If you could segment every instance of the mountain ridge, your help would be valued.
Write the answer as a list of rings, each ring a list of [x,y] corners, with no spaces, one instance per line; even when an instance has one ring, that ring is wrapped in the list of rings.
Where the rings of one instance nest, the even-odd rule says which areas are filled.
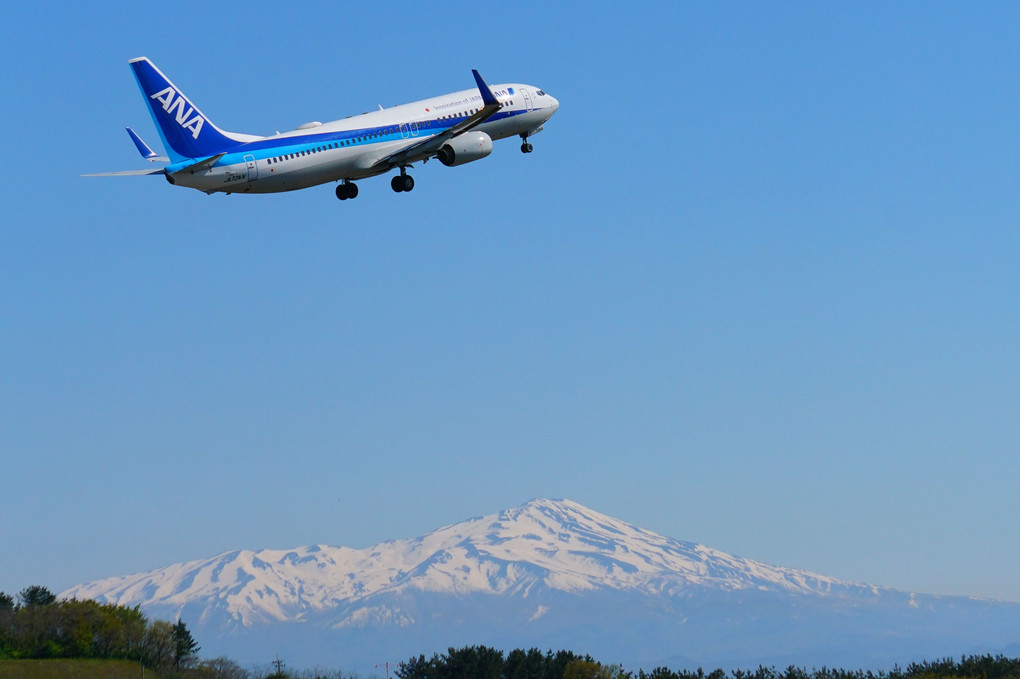
[[[253,651],[243,640],[294,635],[293,649],[315,654],[314,639],[371,649],[406,656],[456,642],[548,646],[558,639],[573,642],[580,653],[590,648],[613,649],[633,662],[684,654],[724,665],[739,647],[775,648],[793,658],[826,646],[832,654],[853,657],[853,644],[839,646],[825,633],[859,638],[858,645],[877,647],[912,630],[921,638],[950,646],[955,633],[962,643],[1010,644],[1019,638],[981,632],[980,611],[995,609],[994,619],[1020,628],[1020,605],[961,597],[936,597],[846,581],[799,569],[778,567],[654,533],[570,501],[537,498],[515,508],[445,526],[417,538],[388,541],[362,549],[318,544],[286,550],[236,550],[147,572],[98,580],[68,589],[61,597],[91,598],[141,607],[148,612],[187,619],[215,639],[213,646]],[[972,622],[969,632],[947,619],[963,611]]]

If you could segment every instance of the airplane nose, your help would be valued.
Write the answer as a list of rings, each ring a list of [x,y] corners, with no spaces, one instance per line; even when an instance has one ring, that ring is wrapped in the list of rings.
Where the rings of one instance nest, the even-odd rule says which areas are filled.
[[[559,102],[556,98],[549,95],[551,102],[549,107],[554,114],[559,108]]]

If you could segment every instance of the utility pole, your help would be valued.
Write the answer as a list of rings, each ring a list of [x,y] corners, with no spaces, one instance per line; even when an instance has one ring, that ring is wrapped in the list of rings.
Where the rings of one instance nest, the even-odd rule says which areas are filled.
[[[272,663],[276,668],[276,675],[282,676],[282,669],[285,664],[279,657],[277,653],[276,659]]]
[[[377,669],[382,666],[386,667],[385,668],[386,675],[386,679],[389,679],[389,663],[385,661],[384,665],[377,664],[375,667]]]

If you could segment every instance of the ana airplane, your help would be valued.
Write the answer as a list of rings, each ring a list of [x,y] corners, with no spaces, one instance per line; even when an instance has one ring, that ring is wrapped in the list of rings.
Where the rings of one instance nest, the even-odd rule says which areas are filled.
[[[295,190],[337,181],[336,195],[341,201],[358,196],[356,180],[399,170],[391,179],[391,188],[398,193],[413,190],[414,180],[406,171],[416,162],[437,158],[444,166],[457,166],[489,156],[495,140],[516,136],[522,138],[521,152],[530,153],[533,148],[528,139],[542,130],[545,122],[558,110],[558,100],[536,87],[518,83],[489,86],[474,69],[475,88],[325,123],[309,122],[285,133],[266,137],[222,131],[208,119],[148,58],[140,57],[129,61],[168,155],[159,157],[129,126],[127,132],[145,160],[168,162],[164,168],[85,175],[90,176],[136,175],[164,175],[171,184],[213,193],[269,193]]]

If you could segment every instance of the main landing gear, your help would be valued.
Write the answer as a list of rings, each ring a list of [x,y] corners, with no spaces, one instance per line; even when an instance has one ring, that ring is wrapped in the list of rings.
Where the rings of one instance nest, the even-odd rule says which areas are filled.
[[[347,180],[345,180],[336,187],[336,195],[339,200],[355,199],[359,192],[357,185]]]
[[[392,190],[398,193],[411,191],[414,187],[414,181],[412,177],[406,174],[406,168],[402,167],[400,169],[400,175],[394,176],[391,180],[391,186]]]

